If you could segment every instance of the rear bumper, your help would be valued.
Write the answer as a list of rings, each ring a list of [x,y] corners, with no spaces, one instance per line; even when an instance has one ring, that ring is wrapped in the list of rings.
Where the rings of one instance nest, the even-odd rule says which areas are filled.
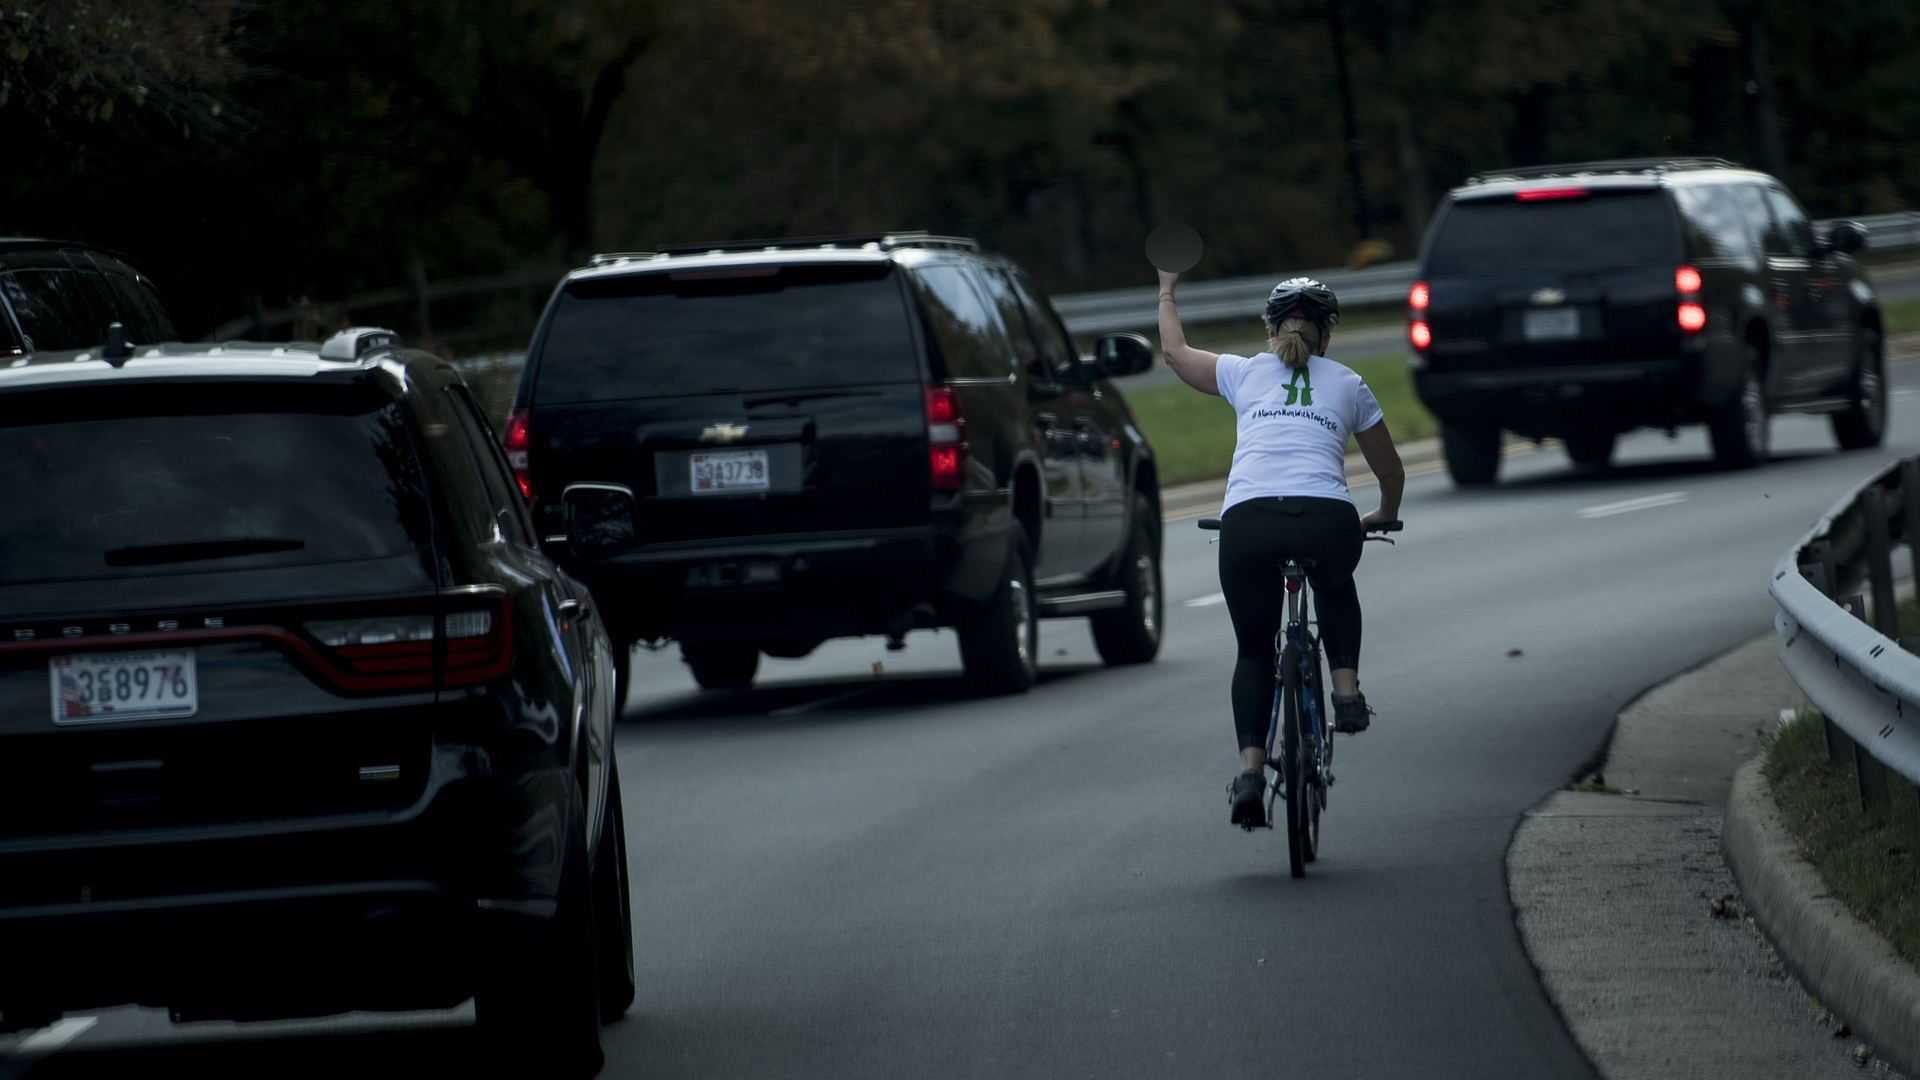
[[[1558,367],[1451,372],[1415,372],[1415,389],[1423,404],[1441,421],[1460,426],[1496,426],[1529,435],[1556,435],[1579,430],[1625,430],[1642,425],[1684,422],[1698,417],[1699,360],[1693,358],[1661,357],[1608,363]]]
[[[515,782],[451,787],[420,817],[393,824],[200,840],[189,831],[126,837],[120,846],[101,847],[75,836],[73,845],[0,855],[0,881],[13,883],[0,910],[0,1008],[42,1011],[137,1003],[167,1006],[183,1017],[263,1018],[320,1015],[347,1010],[451,1007],[473,994],[477,978],[531,940],[555,910],[572,788],[565,769],[542,769]]]
[[[629,640],[668,637],[684,640],[814,640],[910,628],[910,612],[919,604],[942,606],[950,594],[955,568],[963,565],[963,549],[986,538],[973,538],[964,546],[956,531],[933,526],[843,533],[756,537],[696,543],[659,544],[595,560],[565,560],[566,570],[589,586],[613,635]]]

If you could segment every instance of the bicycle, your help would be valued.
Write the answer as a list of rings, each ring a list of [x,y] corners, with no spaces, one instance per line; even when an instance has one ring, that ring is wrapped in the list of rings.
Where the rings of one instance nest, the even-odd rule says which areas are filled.
[[[1328,804],[1328,792],[1335,779],[1331,770],[1333,747],[1325,700],[1319,639],[1309,627],[1318,621],[1306,618],[1307,577],[1317,560],[1287,558],[1280,563],[1287,594],[1285,623],[1276,636],[1276,689],[1266,748],[1266,769],[1271,773],[1266,816],[1271,829],[1276,799],[1284,803],[1291,877],[1304,877],[1306,864],[1317,859],[1321,816]],[[1369,526],[1367,532],[1400,532],[1404,523],[1395,520]],[[1204,530],[1220,530],[1220,518],[1200,518],[1199,527]],[[1367,535],[1362,540],[1395,543],[1388,537]]]

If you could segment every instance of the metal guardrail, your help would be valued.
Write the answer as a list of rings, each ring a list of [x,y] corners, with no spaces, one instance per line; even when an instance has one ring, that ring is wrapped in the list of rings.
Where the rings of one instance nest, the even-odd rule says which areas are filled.
[[[1854,760],[1863,807],[1887,801],[1886,768],[1920,785],[1920,659],[1899,638],[1891,553],[1894,542],[1906,542],[1911,555],[1920,539],[1920,457],[1890,463],[1847,493],[1775,566],[1769,591],[1780,605],[1775,627],[1783,639],[1780,655],[1783,666],[1825,718],[1828,753],[1835,760]],[[1873,622],[1868,624],[1866,597],[1855,592],[1864,585],[1870,590]]]
[[[1418,266],[1413,260],[1381,264],[1357,271],[1340,268],[1300,271],[1295,273],[1183,283],[1180,290],[1180,310],[1184,322],[1191,324],[1259,318],[1268,293],[1281,276],[1310,276],[1332,287],[1346,309],[1402,305]],[[1157,287],[1142,287],[1052,297],[1053,304],[1073,334],[1080,335],[1152,328],[1157,325]],[[1862,217],[1820,220],[1814,224],[1822,232],[1835,221],[1848,220],[1862,225],[1866,232],[1866,250],[1878,251],[1920,246],[1920,212],[1904,212]]]

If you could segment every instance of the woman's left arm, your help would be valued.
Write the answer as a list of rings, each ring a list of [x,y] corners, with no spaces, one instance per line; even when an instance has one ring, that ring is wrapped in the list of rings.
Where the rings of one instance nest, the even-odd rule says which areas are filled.
[[[1384,420],[1354,436],[1371,471],[1377,480],[1380,492],[1380,507],[1362,516],[1363,526],[1397,520],[1405,482],[1405,470]]]

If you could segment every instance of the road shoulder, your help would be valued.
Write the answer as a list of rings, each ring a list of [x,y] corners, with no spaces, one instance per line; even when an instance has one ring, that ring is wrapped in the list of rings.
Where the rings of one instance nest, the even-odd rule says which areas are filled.
[[[1781,713],[1805,702],[1777,662],[1777,639],[1770,633],[1647,692],[1620,714],[1600,775],[1605,790],[1555,792],[1523,818],[1508,851],[1509,892],[1526,949],[1576,1041],[1608,1080],[1680,1076],[1714,1078],[1859,1076],[1858,1042],[1834,1036],[1835,1022],[1783,966],[1773,946],[1735,900],[1714,912],[1715,901],[1739,890],[1720,850],[1725,807],[1739,766],[1757,756],[1761,738]]]

